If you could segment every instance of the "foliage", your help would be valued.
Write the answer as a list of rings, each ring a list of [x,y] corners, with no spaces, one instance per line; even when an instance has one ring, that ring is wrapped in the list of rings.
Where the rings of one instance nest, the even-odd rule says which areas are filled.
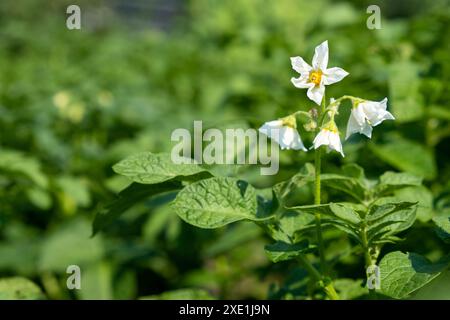
[[[79,1],[85,20],[81,31],[65,29],[66,1],[56,2],[44,11],[38,1],[0,2],[0,128],[0,299],[122,299],[149,298],[324,299],[324,292],[312,283],[300,259],[300,253],[318,264],[313,214],[319,211],[323,214],[325,253],[330,264],[329,277],[342,299],[367,299],[364,247],[381,269],[381,288],[376,294],[388,298],[448,298],[448,258],[450,233],[449,94],[450,62],[448,58],[449,13],[447,1],[381,1],[382,30],[366,29],[367,3],[356,1],[239,0],[233,1],[193,0],[175,3],[177,15],[158,17],[158,2],[152,7],[125,10],[102,1]],[[313,106],[291,84],[290,56],[313,52],[314,45],[328,38],[336,65],[345,66],[352,76],[342,82],[342,90],[380,101],[387,92],[390,110],[398,120],[380,127],[370,142],[363,137],[351,137],[344,146],[346,157],[342,159],[330,153],[322,171],[323,205],[311,207],[314,171],[312,154],[289,151],[280,154],[280,172],[275,176],[260,176],[258,166],[234,166],[172,165],[167,160],[173,145],[169,137],[175,128],[191,128],[194,119],[221,130],[234,125],[257,128],[264,120]],[[82,272],[82,290],[67,290],[67,265],[80,265]],[[305,134],[305,146],[314,136]],[[337,93],[331,85],[328,97]],[[140,20],[139,9],[147,18]]]

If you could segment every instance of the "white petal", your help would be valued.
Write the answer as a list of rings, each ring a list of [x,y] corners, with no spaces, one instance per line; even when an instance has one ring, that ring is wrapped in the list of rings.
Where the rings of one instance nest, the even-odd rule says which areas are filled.
[[[386,111],[385,115],[384,115],[382,120],[395,120],[395,118],[390,112]]]
[[[314,53],[312,64],[314,69],[317,70],[319,69],[323,71],[327,69],[328,61],[328,56],[329,52],[328,51],[328,41],[325,41],[315,48],[315,55]]]
[[[385,110],[387,110],[387,102],[388,100],[386,96],[381,102],[380,100],[380,103],[381,107]]]
[[[273,120],[275,121],[266,122],[258,131],[266,135],[280,146],[281,149],[287,149],[302,150],[307,151],[302,142],[299,134],[296,129],[286,126],[282,126],[283,122],[280,120]]]
[[[304,145],[298,132],[298,131],[292,128],[290,128],[293,132],[293,138],[290,148],[296,150],[300,150],[307,151],[307,150]]]
[[[303,60],[303,58],[296,56],[298,57],[291,57],[291,64],[293,69],[299,73],[303,75],[305,73],[309,73],[312,69],[312,67],[307,63]]]
[[[385,120],[393,120],[394,118],[392,114],[387,111],[386,112],[387,104],[387,97],[380,102],[370,101],[366,101],[362,103],[361,104],[361,108],[362,107],[366,116],[372,126],[376,126]]]
[[[283,127],[280,132],[280,137],[279,142],[278,142],[282,150],[283,149],[290,149],[290,147],[293,141],[294,137],[293,132],[290,127]]]
[[[312,83],[307,83],[308,75],[304,76],[303,75],[298,78],[291,78],[291,81],[295,87],[300,88],[310,88],[315,85]]]
[[[281,128],[283,124],[282,120],[272,120],[274,121],[270,121],[263,124],[259,130],[262,132],[262,130],[269,130],[273,128],[276,128],[281,129]]]
[[[313,101],[318,105],[322,105],[321,104],[324,94],[325,90],[325,86],[322,84],[318,86],[311,87],[308,89],[307,94],[308,98]]]
[[[330,135],[330,140],[329,147],[334,150],[340,153],[344,158],[345,156],[343,152],[342,146],[339,135],[338,133],[332,132]]]
[[[373,125],[374,123],[378,123],[380,118],[381,118],[381,112],[383,112],[382,106],[377,102],[371,101],[363,101],[365,102],[361,102],[358,106],[357,109],[364,114],[366,119]]]
[[[351,134],[356,133],[360,132],[361,126],[355,118],[353,110],[352,109],[347,125],[346,138],[344,139],[348,139]]]
[[[282,121],[280,120],[275,120],[273,121],[267,122],[262,125],[259,129],[259,133],[260,132],[264,134],[270,138],[273,139],[278,142],[277,140],[279,139],[280,134],[279,132],[282,127]]]
[[[313,144],[315,149],[319,148],[322,145],[328,145],[329,143],[329,135],[330,131],[326,130],[321,130],[316,136],[314,139]]]
[[[349,74],[349,73],[344,70],[341,68],[337,67],[333,67],[333,68],[326,69],[324,73],[323,80],[325,85],[328,85],[333,84],[340,81]]]
[[[364,103],[360,103],[356,108],[352,108],[351,113],[353,116],[355,120],[359,125],[360,127],[363,126],[366,121],[367,117],[365,110],[362,104]]]
[[[360,133],[365,135],[369,138],[371,138],[372,130],[373,130],[371,125],[370,124],[366,122],[360,129],[359,131]]]

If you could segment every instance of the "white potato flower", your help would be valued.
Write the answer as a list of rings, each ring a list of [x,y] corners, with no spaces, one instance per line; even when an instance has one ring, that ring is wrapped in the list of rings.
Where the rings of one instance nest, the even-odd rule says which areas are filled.
[[[339,132],[336,126],[333,122],[324,127],[320,131],[316,136],[313,142],[313,147],[316,149],[323,145],[327,146],[327,152],[334,150],[338,152],[344,157],[343,149],[342,146],[339,135]]]
[[[351,111],[347,126],[346,139],[353,133],[358,133],[366,135],[369,138],[371,138],[372,131],[372,127],[376,126],[385,120],[395,120],[394,116],[386,110],[387,108],[387,97],[380,102],[363,100],[355,102]]]
[[[296,128],[296,121],[295,116],[292,115],[287,117],[272,121],[267,122],[259,128],[259,132],[263,133],[277,143],[278,143],[282,150],[287,149],[300,150],[307,151]]]
[[[292,68],[300,74],[300,78],[291,78],[291,82],[298,88],[308,88],[307,94],[308,98],[315,102],[316,104],[320,105],[322,101],[325,91],[325,85],[329,85],[338,82],[348,75],[348,72],[338,67],[335,67],[327,69],[329,52],[328,51],[328,41],[325,41],[316,47],[311,66],[300,57],[291,57]]]

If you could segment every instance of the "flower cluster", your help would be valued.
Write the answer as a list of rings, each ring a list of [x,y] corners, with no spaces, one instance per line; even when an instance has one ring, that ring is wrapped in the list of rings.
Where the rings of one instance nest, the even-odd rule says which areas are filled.
[[[338,67],[328,68],[328,61],[329,53],[327,40],[315,48],[315,53],[312,60],[312,66],[307,63],[300,57],[291,57],[291,63],[293,69],[301,75],[297,78],[292,78],[291,81],[296,88],[307,89],[307,97],[322,108],[319,115],[313,109],[309,112],[299,111],[286,117],[267,122],[258,130],[278,143],[281,149],[290,149],[307,151],[297,130],[296,116],[300,114],[304,115],[310,120],[304,128],[309,131],[316,130],[316,135],[313,141],[313,148],[317,149],[322,146],[326,146],[328,151],[333,150],[338,152],[344,157],[339,131],[334,119],[338,112],[340,104],[343,100],[350,100],[352,104],[352,110],[347,124],[346,139],[355,132],[371,137],[373,127],[385,120],[394,120],[393,115],[387,111],[387,97],[379,102],[367,100],[350,96],[344,96],[338,99],[330,99],[330,103],[326,106],[325,95],[325,86],[338,82],[348,75],[346,71]]]

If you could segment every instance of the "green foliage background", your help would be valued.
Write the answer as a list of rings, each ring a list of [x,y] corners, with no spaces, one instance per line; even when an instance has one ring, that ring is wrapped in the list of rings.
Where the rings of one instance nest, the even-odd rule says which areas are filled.
[[[96,213],[130,182],[112,172],[112,165],[131,154],[144,151],[171,152],[170,133],[177,128],[192,128],[193,120],[204,120],[204,126],[224,128],[230,126],[258,127],[264,122],[300,109],[307,111],[313,106],[304,93],[292,86],[289,80],[296,73],[291,69],[289,57],[298,55],[311,58],[315,46],[327,38],[330,48],[330,66],[339,66],[351,73],[343,82],[327,88],[327,97],[349,94],[379,101],[387,95],[389,108],[397,120],[376,126],[372,140],[355,136],[344,144],[345,159],[332,153],[326,158],[324,172],[338,172],[341,164],[358,163],[372,179],[388,170],[403,171],[423,177],[425,187],[403,190],[405,196],[419,202],[418,218],[412,228],[401,234],[405,241],[384,247],[386,251],[414,251],[435,262],[449,252],[449,246],[437,236],[432,218],[450,216],[450,124],[449,93],[450,7],[448,1],[344,1],[252,0],[138,1],[126,6],[126,1],[78,1],[82,11],[82,30],[67,30],[65,9],[73,1],[6,1],[0,3],[0,276],[0,298],[9,298],[7,288],[18,286],[27,292],[12,297],[63,299],[133,299],[179,290],[159,297],[205,297],[204,289],[214,298],[302,298],[294,289],[302,284],[305,272],[292,262],[272,264],[263,250],[268,240],[256,225],[243,222],[214,230],[197,229],[183,222],[165,203],[173,199],[174,193],[157,197],[131,208],[96,237],[91,237],[92,222]],[[330,230],[325,234],[330,258],[340,257],[335,266],[348,298],[353,298],[363,276],[363,258],[352,252],[352,241],[344,234]],[[257,187],[268,187],[293,175],[306,162],[314,160],[312,153],[287,151],[281,153],[280,173],[276,176],[260,176],[258,167],[220,168],[229,175],[243,177]],[[412,297],[450,299],[450,275],[448,271]],[[82,268],[82,290],[66,290],[66,267],[75,264]],[[378,3],[382,14],[382,30],[368,30],[366,7]],[[312,203],[312,193],[305,189],[295,201],[298,206]],[[343,112],[339,117],[343,129],[348,115]],[[26,277],[39,286],[34,285],[12,277]],[[309,146],[313,137],[306,134],[303,141]],[[336,194],[325,194],[328,200],[338,199]]]

